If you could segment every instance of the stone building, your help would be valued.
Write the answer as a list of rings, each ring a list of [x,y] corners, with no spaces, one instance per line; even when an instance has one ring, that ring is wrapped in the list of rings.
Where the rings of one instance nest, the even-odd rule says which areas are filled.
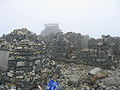
[[[59,28],[58,24],[54,23],[50,23],[52,24],[45,24],[45,28],[41,33],[42,36],[45,36],[53,33],[54,34],[59,33],[57,32],[61,32],[61,30]]]

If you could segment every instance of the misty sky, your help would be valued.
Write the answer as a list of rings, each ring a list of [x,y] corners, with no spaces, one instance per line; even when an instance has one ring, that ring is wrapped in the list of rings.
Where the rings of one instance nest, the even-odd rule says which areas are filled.
[[[0,0],[0,36],[5,33],[6,34],[17,28],[22,28],[26,27],[29,30],[35,33],[40,34],[40,33],[44,28],[44,24],[47,23],[58,23],[63,32],[68,32],[72,31],[73,32],[77,32],[81,33],[85,35],[88,34],[93,37],[99,37],[103,34],[109,34],[113,36],[120,36],[120,0]]]

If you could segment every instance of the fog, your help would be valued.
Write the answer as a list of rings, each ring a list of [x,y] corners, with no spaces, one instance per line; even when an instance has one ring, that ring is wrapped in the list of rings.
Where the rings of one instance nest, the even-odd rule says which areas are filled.
[[[120,0],[0,0],[0,36],[5,33],[6,34],[10,32],[15,29],[20,28],[26,27],[29,30],[35,33],[40,34],[40,33],[44,28],[44,24],[47,23],[58,23],[60,27],[60,28],[64,33],[73,31],[71,32],[81,33],[86,35],[87,34],[91,36],[96,38],[101,36],[103,34],[109,34],[112,36],[119,36],[120,34]]]

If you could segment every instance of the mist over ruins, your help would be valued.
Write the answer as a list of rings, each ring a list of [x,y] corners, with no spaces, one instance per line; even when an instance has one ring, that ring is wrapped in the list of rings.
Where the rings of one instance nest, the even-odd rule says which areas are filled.
[[[39,35],[25,28],[17,29],[16,29],[10,32],[12,33],[5,34],[4,33],[2,37],[0,37],[0,86],[1,90],[8,90],[10,87],[10,90],[46,90],[47,83],[51,80],[55,80],[56,82],[60,82],[60,86],[58,86],[58,90],[119,90],[120,88],[120,76],[119,78],[120,72],[120,37],[112,37],[109,35],[102,35],[101,38],[96,38],[98,39],[93,38],[88,35],[83,35],[80,33],[71,32],[63,33],[58,24],[56,23],[47,23],[49,24],[45,24],[45,27],[41,34]]]

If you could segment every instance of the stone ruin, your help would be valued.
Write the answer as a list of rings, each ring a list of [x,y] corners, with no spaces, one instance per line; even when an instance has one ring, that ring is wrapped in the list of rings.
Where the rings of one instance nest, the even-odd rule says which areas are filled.
[[[63,32],[59,29],[59,27],[57,23],[48,23],[50,24],[45,24],[45,28],[41,33],[42,36],[45,36],[51,34],[55,34],[59,32]]]
[[[87,90],[85,89],[90,90],[90,88],[94,88],[91,90],[94,90],[100,86],[99,88],[103,88],[105,86],[103,85],[98,85],[101,83],[96,82],[97,78],[100,78],[99,75],[105,77],[106,77],[106,74],[100,73],[95,74],[94,81],[95,85],[97,84],[98,86],[93,86],[89,85],[88,79],[85,79],[90,70],[94,68],[94,67],[98,67],[102,68],[105,72],[110,72],[109,70],[117,68],[118,72],[119,72],[120,65],[119,67],[120,59],[119,61],[120,55],[120,38],[118,37],[112,37],[108,34],[107,36],[103,35],[102,38],[98,39],[91,38],[87,35],[81,35],[80,33],[68,32],[64,34],[63,32],[50,33],[46,35],[37,35],[24,28],[20,29],[15,30],[9,34],[5,35],[3,35],[0,39],[0,48],[9,50],[8,69],[4,70],[1,69],[0,80],[1,85],[5,85],[2,87],[9,89],[13,86],[14,86],[18,89],[23,90],[36,90],[38,84],[44,89],[49,81],[49,80],[54,79],[61,82],[61,86],[66,90]],[[102,81],[105,85],[109,86],[104,88],[109,88],[110,83],[105,82],[105,80],[110,81],[108,80],[113,80],[114,76],[109,76],[109,77]],[[55,27],[54,30],[59,29],[56,25],[46,25],[46,27],[45,31],[51,28]],[[116,74],[118,75],[117,77],[119,81],[119,73]],[[111,82],[111,84],[115,84],[116,86],[116,83]],[[115,74],[116,72],[110,71]],[[117,86],[119,86],[119,83],[117,83]],[[96,89],[99,90],[104,90],[102,89]],[[85,85],[84,87],[83,82]],[[78,88],[76,89],[73,88]]]

